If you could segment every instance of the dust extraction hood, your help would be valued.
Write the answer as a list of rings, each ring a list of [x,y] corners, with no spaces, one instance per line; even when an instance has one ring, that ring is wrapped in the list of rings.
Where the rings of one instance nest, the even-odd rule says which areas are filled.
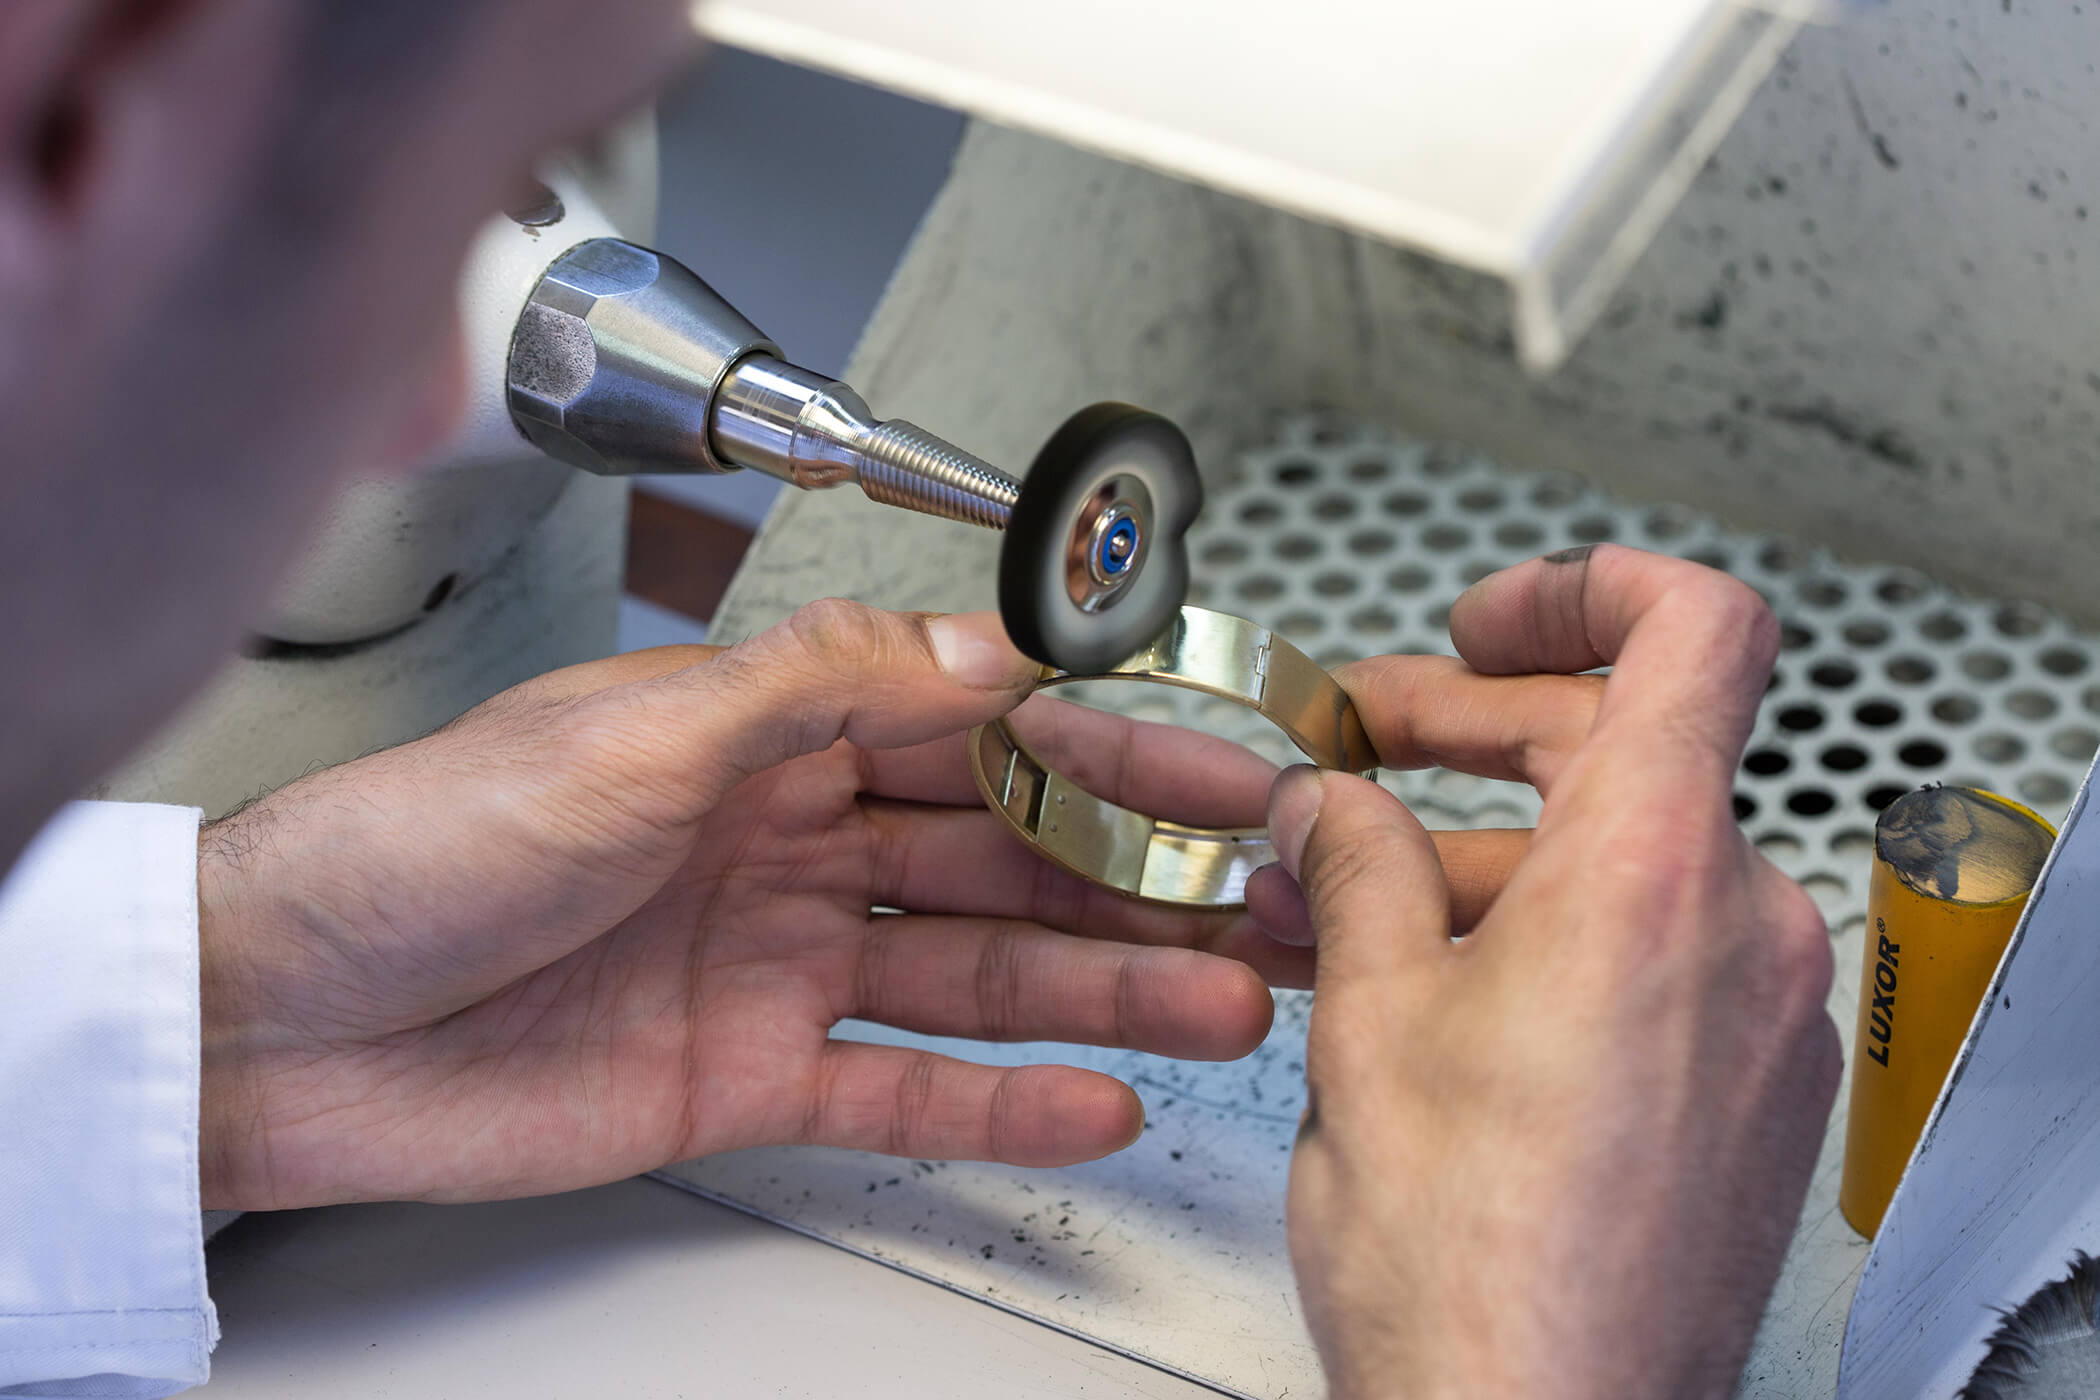
[[[1262,201],[1503,279],[1510,286],[1518,353],[1540,372],[1559,364],[1669,211],[1817,0],[1122,0],[710,0],[695,7],[698,26],[716,41],[850,76]]]

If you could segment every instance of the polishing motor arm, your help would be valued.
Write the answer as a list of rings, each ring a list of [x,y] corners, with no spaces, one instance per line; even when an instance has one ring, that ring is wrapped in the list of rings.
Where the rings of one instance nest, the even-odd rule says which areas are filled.
[[[806,490],[856,483],[873,501],[1004,530],[1020,488],[1013,478],[911,423],[877,420],[852,388],[782,360],[779,348],[689,269],[662,254],[608,236],[571,246],[546,268],[523,307],[510,343],[505,383],[510,417],[529,440],[553,457],[600,474],[716,473],[749,467]]]
[[[1036,456],[1025,489],[1014,478],[909,422],[877,419],[851,387],[786,361],[776,344],[675,259],[623,240],[578,186],[556,171],[540,200],[485,229],[468,262],[463,304],[470,391],[461,430],[441,456],[453,466],[517,458],[521,435],[548,456],[598,474],[763,472],[804,490],[855,484],[875,502],[1002,531],[998,582],[1001,613],[1017,646],[1048,666],[1083,673],[1128,656],[1172,624],[1189,589],[1186,534],[1201,504],[1201,480],[1190,444],[1173,423],[1125,405],[1096,405],[1071,417]]]

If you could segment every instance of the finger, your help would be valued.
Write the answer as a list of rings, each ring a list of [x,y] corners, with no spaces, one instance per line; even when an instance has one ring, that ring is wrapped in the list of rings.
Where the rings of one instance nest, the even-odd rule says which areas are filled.
[[[1582,671],[1606,664],[1613,667],[1590,734],[1593,742],[1609,749],[1618,780],[1676,785],[1692,780],[1725,794],[1776,656],[1779,628],[1767,604],[1749,587],[1711,568],[1619,546],[1603,545],[1560,552],[1489,576],[1463,594],[1452,610],[1451,635],[1462,656],[1477,670],[1495,674]]]
[[[1025,920],[1090,939],[1152,946],[1194,948],[1247,964],[1271,986],[1310,986],[1313,962],[1305,950],[1285,948],[1265,936],[1241,911],[1178,911],[1124,896],[1055,866],[1016,837],[1003,821],[986,810],[863,802],[876,841],[863,866],[869,883],[861,893],[869,904],[920,913]]]
[[[1055,866],[1014,835],[1004,821],[986,810],[875,802],[862,803],[875,843],[865,864],[868,903],[920,913],[1027,919],[1060,930],[1101,939],[1202,948],[1215,952],[1261,946],[1238,941],[1240,918],[1230,913],[1173,910],[1127,898]],[[1529,830],[1486,830],[1432,832],[1450,890],[1454,931],[1467,932],[1484,915],[1529,845]],[[1257,964],[1267,973],[1272,969],[1265,956]]]
[[[1022,704],[1010,718],[1015,732],[1043,762],[1088,792],[1116,804],[1182,823],[1219,826],[1259,824],[1277,766],[1239,744],[1177,726],[1147,722],[1039,695]],[[909,801],[974,805],[981,800],[969,768],[966,734],[910,748],[872,752],[866,758],[864,790],[875,795]]]
[[[1605,682],[1600,677],[1556,675],[1483,675],[1459,659],[1433,656],[1384,656],[1339,668],[1334,677],[1350,696],[1385,769],[1441,767],[1492,778],[1523,781],[1544,792],[1589,733]]]
[[[1274,1005],[1262,980],[1244,964],[1184,948],[1139,946],[1077,937],[1022,920],[897,916],[871,920],[849,994],[850,1015],[910,1030],[994,1041],[1048,1040],[1136,1049],[1184,1059],[1225,1061],[1251,1052],[1268,1032]]]
[[[1107,1076],[1065,1066],[989,1068],[922,1051],[833,1040],[823,1052],[814,1103],[804,1125],[801,1142],[927,1159],[996,1161],[1025,1166],[1057,1166],[1095,1159],[1130,1145],[1143,1130],[1143,1107],[1133,1089]]]
[[[1018,704],[1040,669],[1011,647],[995,613],[945,617],[885,612],[838,599],[805,606],[787,621],[694,667],[597,694],[589,711],[575,713],[570,730],[593,737],[592,760],[642,784],[670,783],[696,809],[741,780],[800,755],[822,751],[843,738],[867,749],[920,745],[993,718]]]
[[[1316,945],[1317,937],[1310,910],[1301,887],[1280,862],[1272,862],[1259,868],[1250,875],[1245,888],[1249,915],[1271,939],[1290,947],[1310,948]]]
[[[1528,849],[1531,833],[1527,828],[1430,832],[1449,890],[1451,931],[1455,935],[1466,934],[1483,921]],[[1317,942],[1310,912],[1300,885],[1279,862],[1255,870],[1246,887],[1248,914],[1267,936],[1290,947],[1311,947]]]
[[[1318,979],[1323,985],[1338,976],[1346,986],[1388,982],[1432,952],[1447,952],[1452,926],[1446,880],[1430,835],[1396,797],[1365,779],[1301,766],[1287,770],[1271,794],[1270,828],[1279,859],[1301,885],[1317,941]]]

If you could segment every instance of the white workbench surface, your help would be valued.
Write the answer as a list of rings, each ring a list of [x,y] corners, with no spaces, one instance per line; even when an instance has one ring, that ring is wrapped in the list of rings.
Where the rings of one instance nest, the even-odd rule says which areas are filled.
[[[978,1400],[990,1394],[1013,1400],[1194,1400],[1214,1392],[1055,1331],[648,1179],[552,1197],[469,1206],[369,1205],[251,1216],[238,1221],[208,1247],[209,1276],[225,1331],[205,1394],[216,1400],[294,1395],[323,1400],[394,1396],[459,1400],[586,1397],[640,1400],[853,1397],[857,1400]]]

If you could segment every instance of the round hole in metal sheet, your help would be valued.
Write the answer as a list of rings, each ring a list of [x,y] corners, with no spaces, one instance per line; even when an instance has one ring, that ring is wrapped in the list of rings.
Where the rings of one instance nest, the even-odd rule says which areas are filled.
[[[1459,572],[1460,581],[1464,586],[1469,586],[1494,573],[1499,571],[1502,566],[1493,561],[1485,560],[1473,560],[1461,566]]]
[[[2080,762],[2089,762],[2100,748],[2100,733],[2088,728],[2072,726],[2057,730],[2049,740],[2050,748],[2059,755]]]
[[[1431,503],[1428,497],[1414,491],[1396,491],[1385,496],[1381,503],[1382,509],[1389,514],[1403,518],[1419,516],[1428,511]]]
[[[1936,697],[1930,704],[1930,712],[1934,718],[1944,723],[1958,725],[1968,723],[1976,719],[1981,710],[1981,705],[1972,697],[1957,692]]]
[[[1428,526],[1422,531],[1421,542],[1425,548],[1438,553],[1449,553],[1466,547],[1472,541],[1472,532],[1464,526],[1446,522],[1438,522]]]
[[[2011,670],[2011,661],[2001,653],[1990,651],[1971,651],[1961,658],[1961,668],[1965,675],[1980,681],[1992,681],[2003,679]]]
[[[1236,595],[1250,602],[1268,601],[1279,596],[1286,590],[1282,580],[1272,575],[1254,574],[1239,580],[1235,588]]]
[[[1336,598],[1352,595],[1360,589],[1360,581],[1356,576],[1338,571],[1328,571],[1317,575],[1312,581],[1312,590],[1321,597]]]
[[[1794,704],[1781,709],[1776,716],[1776,721],[1781,728],[1795,732],[1807,732],[1820,728],[1825,721],[1825,713],[1819,706],[1811,704]]]
[[[2088,658],[2084,652],[2068,647],[2058,646],[2043,650],[2036,659],[2043,669],[2056,676],[2069,677],[2083,673],[2088,668]]]
[[[1810,576],[1802,579],[1797,586],[1796,594],[1804,604],[1815,607],[1834,607],[1844,602],[1849,592],[1842,580],[1825,576]]]
[[[2015,791],[2026,801],[2041,804],[2055,804],[2066,800],[2072,795],[2072,786],[2067,780],[2055,774],[2038,772],[2025,775],[2019,780]]]
[[[1735,819],[1739,822],[1753,818],[1759,809],[1754,799],[1743,793],[1738,792],[1733,795],[1733,810]]]
[[[1611,540],[1616,534],[1616,525],[1609,516],[1598,514],[1578,517],[1570,521],[1567,528],[1569,535],[1579,543],[1597,543]]]
[[[1832,855],[1848,861],[1861,859],[1872,853],[1874,846],[1873,832],[1860,828],[1853,827],[1840,830],[1830,837],[1828,847]]]
[[[1456,498],[1458,506],[1463,510],[1474,513],[1486,513],[1500,509],[1506,500],[1501,488],[1490,486],[1479,486],[1462,491]]]
[[[1899,655],[1888,659],[1884,668],[1889,680],[1899,684],[1920,684],[1930,681],[1937,673],[1937,666],[1926,658],[1914,655]]]
[[[1188,586],[1188,601],[1199,606],[1205,606],[1213,596],[1212,586],[1208,579],[1196,578],[1190,580]]]
[[[1863,702],[1854,708],[1854,717],[1857,722],[1869,728],[1883,728],[1895,725],[1901,721],[1903,714],[1901,707],[1888,700],[1877,699]]]
[[[1811,629],[1797,622],[1787,620],[1781,622],[1781,634],[1780,643],[1782,650],[1790,652],[1802,650],[1814,645],[1818,635]]]
[[[1312,504],[1311,513],[1318,520],[1332,522],[1352,518],[1358,511],[1360,505],[1354,497],[1344,494],[1331,494],[1320,497]]]
[[[1390,473],[1391,465],[1385,460],[1373,457],[1363,457],[1351,462],[1347,470],[1350,479],[1360,482],[1370,482],[1384,479]]]
[[[1326,619],[1309,610],[1297,610],[1286,613],[1275,622],[1274,628],[1302,648],[1308,645],[1326,629]]]
[[[1249,550],[1245,542],[1239,539],[1226,538],[1212,541],[1202,546],[1198,553],[1199,560],[1207,565],[1228,566],[1243,562],[1248,556]]]
[[[1291,533],[1276,537],[1272,545],[1272,551],[1279,558],[1294,562],[1310,559],[1320,554],[1323,548],[1322,541],[1311,534]]]
[[[2002,697],[2001,704],[2016,717],[2029,720],[2046,718],[2057,712],[2058,702],[2054,696],[2040,690],[2024,689],[2011,692]]]
[[[2040,607],[2023,599],[2002,604],[1992,615],[1993,625],[2000,635],[2011,638],[2033,637],[2041,631],[2047,616]]]
[[[1420,470],[1423,475],[1435,479],[1449,478],[1464,473],[1467,463],[1463,453],[1442,445],[1430,448],[1420,461]]]
[[[1842,743],[1827,747],[1819,756],[1819,762],[1826,768],[1836,772],[1854,772],[1865,766],[1869,758],[1868,754],[1857,745]]]
[[[1806,876],[1799,882],[1804,891],[1809,894],[1828,922],[1847,903],[1849,892],[1845,882],[1830,874],[1818,872]]]
[[[1497,545],[1516,550],[1532,550],[1544,543],[1544,533],[1538,526],[1526,521],[1503,521],[1494,528],[1493,537]]]
[[[1323,669],[1331,671],[1360,659],[1361,653],[1346,647],[1335,646],[1323,649],[1315,654],[1313,659]]]
[[[1974,750],[1977,756],[1987,763],[2000,764],[2015,762],[2025,755],[2027,747],[2025,741],[2014,735],[2002,732],[1993,732],[1978,736],[1974,742]]]
[[[1732,557],[1726,550],[1716,547],[1709,547],[1685,552],[1681,557],[1688,561],[1722,572],[1732,572]]]
[[[1542,480],[1535,484],[1529,493],[1532,504],[1545,509],[1555,509],[1569,506],[1583,494],[1583,485],[1578,479],[1561,477]]]
[[[1791,757],[1781,750],[1763,748],[1750,751],[1743,759],[1743,768],[1756,776],[1770,776],[1785,772],[1791,765]]]
[[[1809,677],[1812,684],[1826,689],[1841,689],[1851,685],[1858,680],[1858,669],[1848,661],[1832,659],[1819,662],[1810,669]]]
[[[1650,509],[1642,519],[1642,528],[1650,539],[1662,542],[1674,540],[1688,533],[1694,522],[1694,517],[1690,512],[1680,507],[1666,505]]]
[[[1873,811],[1880,812],[1911,789],[1901,786],[1885,785],[1872,788],[1863,794],[1863,804]]]
[[[1967,623],[1959,616],[1951,612],[1941,611],[1926,615],[1916,623],[1921,633],[1929,639],[1942,642],[1956,640],[1965,636],[1968,630]]]
[[[1827,790],[1812,787],[1797,789],[1787,795],[1786,804],[1789,811],[1799,816],[1813,817],[1824,815],[1835,807],[1835,798]]]
[[[1279,485],[1294,488],[1309,484],[1318,477],[1318,467],[1313,462],[1302,459],[1287,459],[1274,467],[1273,476]]]
[[[1946,761],[1947,751],[1943,745],[1936,740],[1920,738],[1907,741],[1897,749],[1897,757],[1907,765],[1920,768],[1937,767]]]
[[[1283,511],[1281,505],[1265,498],[1257,498],[1244,503],[1238,510],[1238,518],[1244,523],[1258,526],[1272,524],[1282,517]]]
[[[1424,613],[1425,624],[1433,631],[1442,634],[1448,635],[1451,605],[1447,603],[1434,606]]]
[[[1399,617],[1387,608],[1376,605],[1353,612],[1347,619],[1347,626],[1356,633],[1370,635],[1389,633],[1399,625]]]
[[[1753,843],[1760,852],[1775,859],[1784,859],[1800,855],[1804,848],[1799,838],[1789,832],[1775,831],[1757,837]]]
[[[1322,422],[1313,428],[1312,439],[1317,445],[1332,447],[1348,441],[1352,435],[1348,428],[1338,423]]]
[[[1349,552],[1360,557],[1369,557],[1388,552],[1398,544],[1397,537],[1387,530],[1360,530],[1348,538],[1347,545]]]
[[[2001,680],[2012,673],[2012,662],[2000,651],[1973,651],[1961,657],[1961,674],[1973,680]]]
[[[1877,619],[1853,619],[1844,624],[1841,633],[1847,642],[1855,647],[1866,648],[1876,647],[1887,642],[1891,634],[1889,627]]]
[[[1773,541],[1766,544],[1759,550],[1758,561],[1761,567],[1770,572],[1779,573],[1791,572],[1806,561],[1802,551],[1792,544],[1784,541]]]
[[[1884,576],[1875,585],[1875,594],[1885,605],[1900,606],[1912,603],[1922,596],[1929,586],[1929,582],[1919,575],[1905,571],[1897,571]]]
[[[1386,574],[1386,585],[1395,591],[1403,593],[1416,593],[1428,589],[1434,578],[1426,568],[1414,565],[1404,565]]]

